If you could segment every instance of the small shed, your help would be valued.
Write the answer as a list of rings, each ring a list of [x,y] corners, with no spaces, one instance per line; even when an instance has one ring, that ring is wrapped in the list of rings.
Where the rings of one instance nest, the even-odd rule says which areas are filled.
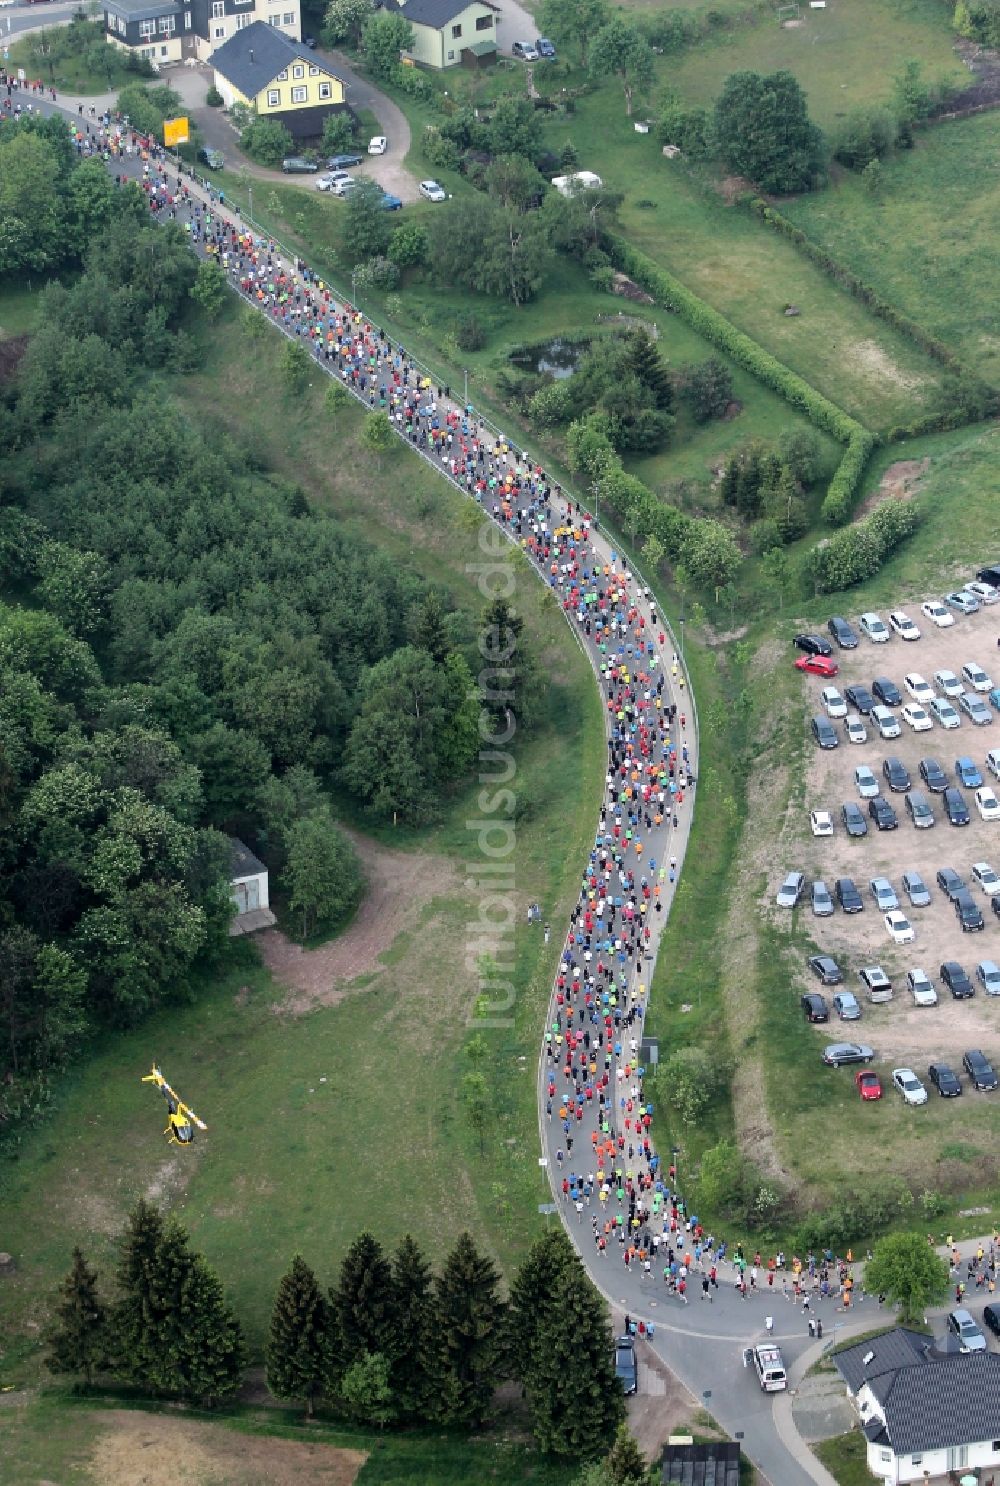
[[[706,1486],[739,1486],[741,1448],[738,1442],[719,1441],[702,1443],[669,1443],[664,1451],[662,1477],[665,1486]]]
[[[265,866],[239,838],[230,837],[230,889],[236,912],[229,930],[231,936],[243,935],[272,925],[277,921],[269,907],[268,872]]]

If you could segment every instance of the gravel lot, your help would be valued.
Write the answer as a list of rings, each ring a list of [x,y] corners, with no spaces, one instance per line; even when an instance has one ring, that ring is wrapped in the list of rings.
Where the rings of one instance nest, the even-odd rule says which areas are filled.
[[[937,820],[933,829],[914,830],[900,794],[890,794],[881,773],[883,759],[890,754],[901,758],[916,788],[925,789],[917,771],[921,757],[933,756],[955,784],[954,763],[961,754],[973,757],[986,783],[1000,792],[1000,784],[985,770],[985,754],[1000,745],[1000,713],[990,726],[975,726],[963,712],[961,728],[915,733],[903,722],[899,739],[882,740],[871,725],[866,744],[848,744],[841,720],[834,723],[842,742],[836,750],[820,751],[808,736],[804,799],[784,825],[769,883],[769,913],[788,916],[774,905],[774,896],[787,870],[803,870],[808,879],[823,878],[831,892],[837,877],[851,876],[865,899],[864,913],[847,916],[837,908],[832,918],[815,918],[807,898],[796,912],[797,925],[812,936],[819,952],[835,955],[845,974],[845,986],[863,1000],[857,972],[866,963],[880,963],[893,980],[896,997],[886,1006],[863,1004],[862,1021],[848,1024],[835,1019],[816,1029],[816,1039],[869,1041],[883,1065],[911,1064],[921,1076],[935,1056],[947,1060],[959,1072],[963,1050],[979,1046],[1000,1066],[1000,997],[987,997],[978,985],[973,999],[957,1002],[940,982],[939,966],[946,959],[957,959],[974,979],[975,964],[984,959],[1000,960],[1000,925],[982,891],[971,882],[971,864],[984,859],[1000,871],[1000,822],[981,821],[972,790],[963,790],[972,819],[967,827],[952,827],[937,795],[928,795]],[[956,613],[953,627],[939,630],[920,613],[917,601],[903,606],[922,631],[920,640],[906,643],[894,635],[887,644],[874,645],[862,635],[857,651],[833,650],[841,672],[832,682],[804,674],[804,724],[821,711],[820,692],[824,686],[868,685],[878,676],[890,676],[909,702],[902,676],[917,671],[933,686],[935,669],[947,668],[959,674],[964,663],[975,660],[1000,686],[1000,604],[966,617]],[[867,801],[859,800],[852,771],[859,763],[869,764],[900,817],[898,830],[880,833],[869,819],[869,834],[860,840],[848,838],[839,813],[844,801],[858,801],[867,816]],[[965,880],[985,915],[985,931],[964,934],[934,877],[941,866],[953,866]],[[890,938],[868,888],[870,877],[888,876],[916,933],[914,943],[897,947]],[[938,1006],[917,1008],[904,985],[907,969],[921,966],[939,989]],[[914,910],[902,892],[901,875],[907,869],[919,870],[933,897],[929,907]],[[812,809],[828,809],[834,817],[834,837],[813,838],[807,816]],[[800,989],[821,989],[804,964]],[[845,615],[857,629],[857,615]]]

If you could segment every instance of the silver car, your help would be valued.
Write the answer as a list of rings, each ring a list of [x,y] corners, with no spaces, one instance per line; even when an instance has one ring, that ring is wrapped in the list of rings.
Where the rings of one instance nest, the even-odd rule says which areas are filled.
[[[832,898],[823,880],[817,880],[813,882],[811,893],[812,910],[815,916],[820,917],[833,916],[834,908]]]
[[[777,905],[786,908],[795,908],[803,895],[805,880],[804,872],[797,871],[788,873],[776,897]]]

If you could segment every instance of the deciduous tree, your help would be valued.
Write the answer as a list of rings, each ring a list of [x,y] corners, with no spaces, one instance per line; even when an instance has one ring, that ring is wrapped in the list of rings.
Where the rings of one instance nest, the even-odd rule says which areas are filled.
[[[767,76],[747,71],[728,75],[714,110],[714,137],[719,151],[730,170],[753,181],[765,191],[788,193],[811,189],[820,170],[822,134],[809,119],[805,97],[793,74],[782,70]]]
[[[538,25],[541,32],[564,48],[575,47],[579,49],[580,66],[586,68],[588,60],[588,51],[591,39],[607,22],[610,10],[604,0],[543,0],[538,15]]]
[[[872,1258],[865,1268],[865,1288],[871,1294],[882,1294],[899,1307],[900,1321],[915,1323],[923,1320],[928,1307],[942,1301],[948,1292],[949,1274],[947,1265],[919,1233],[898,1233],[888,1235],[875,1243]]]
[[[296,820],[287,833],[287,861],[282,877],[291,909],[301,915],[301,938],[306,939],[320,928],[341,923],[358,904],[364,889],[364,878],[360,862],[352,843],[334,823],[327,810],[317,810]]]
[[[654,77],[654,56],[650,45],[643,33],[623,19],[615,18],[602,27],[593,38],[589,56],[588,68],[592,76],[599,79],[611,75],[617,77],[624,93],[627,115],[631,117],[634,95],[650,87]]]

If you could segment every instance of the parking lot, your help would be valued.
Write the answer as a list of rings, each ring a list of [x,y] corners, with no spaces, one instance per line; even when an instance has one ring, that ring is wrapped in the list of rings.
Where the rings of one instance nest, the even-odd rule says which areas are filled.
[[[1000,996],[986,996],[978,982],[973,999],[955,1001],[939,975],[943,960],[959,960],[975,983],[975,966],[984,959],[1000,961],[1000,921],[991,910],[989,897],[971,879],[971,864],[985,860],[1000,870],[1000,822],[981,820],[971,787],[961,789],[971,816],[968,825],[952,826],[943,807],[941,794],[929,791],[918,773],[921,758],[936,758],[951,785],[956,785],[955,760],[966,754],[974,760],[985,784],[1000,790],[1000,782],[986,769],[986,752],[1000,746],[1000,714],[991,706],[991,725],[976,725],[962,712],[960,726],[946,730],[935,720],[930,731],[916,732],[901,719],[900,737],[885,741],[866,717],[867,742],[849,743],[843,718],[833,721],[840,745],[827,751],[817,748],[809,731],[802,821],[788,821],[769,887],[770,912],[782,917],[774,898],[787,871],[802,870],[807,878],[806,893],[795,912],[798,926],[813,939],[817,952],[834,956],[844,973],[844,988],[854,991],[862,1005],[861,1021],[840,1022],[831,1007],[830,1022],[815,1026],[817,1056],[828,1041],[857,1041],[871,1044],[883,1072],[898,1064],[911,1065],[924,1082],[928,1062],[941,1058],[959,1073],[964,1050],[979,1047],[1000,1067]],[[845,615],[860,636],[857,649],[846,651],[833,642],[832,658],[840,668],[834,679],[803,674],[805,728],[813,716],[825,715],[820,696],[825,687],[871,686],[875,677],[890,677],[908,704],[904,675],[917,672],[938,692],[933,673],[944,667],[960,676],[963,665],[974,661],[1000,686],[1000,603],[966,616],[956,612],[951,627],[938,628],[920,612],[919,600],[901,606],[920,628],[920,639],[873,643],[859,628],[857,614]],[[913,784],[929,801],[936,821],[932,829],[915,829],[905,808],[905,793],[891,792],[881,770],[885,757],[900,758]],[[808,886],[819,877],[831,892],[839,877],[852,877],[862,896],[865,911],[847,916],[838,906],[829,918],[813,916]],[[982,932],[962,932],[952,904],[936,883],[937,870],[952,866],[966,882],[986,922]],[[870,891],[870,878],[888,877],[916,934],[912,944],[894,945]],[[893,805],[900,823],[895,830],[878,831],[855,785],[854,769],[866,763],[878,779],[881,795]],[[880,964],[894,984],[894,999],[886,1005],[869,1005],[857,975],[863,965]],[[907,970],[921,966],[938,990],[938,1005],[917,1008],[906,987]],[[923,909],[910,905],[900,881],[906,870],[918,870],[932,896]],[[841,817],[841,805],[852,800],[861,806],[869,831],[865,837],[850,839]],[[825,808],[833,816],[834,836],[815,838],[810,832],[809,811]],[[820,990],[831,1001],[834,988],[821,987],[807,967],[805,950],[795,994]],[[815,631],[832,640],[824,624]]]

